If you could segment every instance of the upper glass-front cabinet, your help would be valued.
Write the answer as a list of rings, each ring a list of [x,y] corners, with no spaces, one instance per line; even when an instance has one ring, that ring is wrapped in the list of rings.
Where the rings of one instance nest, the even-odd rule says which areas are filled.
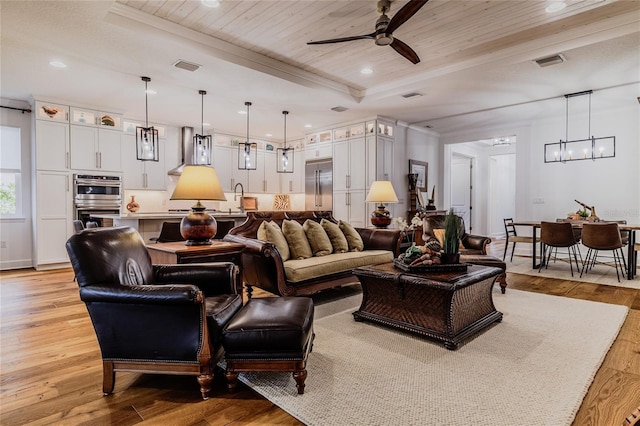
[[[123,120],[123,131],[126,133],[136,134],[136,127],[144,127],[146,123]],[[149,122],[149,126],[153,126],[156,131],[157,129],[159,138],[166,138],[166,128],[163,126],[159,126]]]
[[[55,121],[64,122],[69,122],[69,107],[62,105],[37,101],[36,102],[36,118],[39,119]]]
[[[122,129],[122,120],[120,116],[112,113],[102,112],[91,110],[72,107],[70,115],[70,122],[73,124],[100,127],[105,127],[120,130]]]

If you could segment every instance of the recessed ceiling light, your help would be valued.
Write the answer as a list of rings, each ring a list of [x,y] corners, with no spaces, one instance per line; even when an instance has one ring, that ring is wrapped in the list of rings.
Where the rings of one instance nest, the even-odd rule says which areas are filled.
[[[221,2],[220,0],[201,0],[201,3],[205,6],[211,8],[216,8],[220,6]]]
[[[567,4],[563,1],[554,1],[549,4],[544,10],[548,13],[552,13],[557,12],[565,8]]]
[[[368,75],[372,74],[374,70],[372,68],[368,67],[363,67],[360,71],[361,74]]]
[[[270,133],[266,133],[265,136],[267,137],[271,137],[274,136]]]
[[[152,95],[156,95],[157,93],[157,91],[151,89],[147,89],[146,92],[148,94]]]
[[[54,60],[49,62],[50,65],[57,68],[66,68],[67,66],[66,64],[61,61]]]
[[[247,114],[247,111],[243,110],[239,110],[238,113],[238,114],[245,115]]]
[[[310,124],[305,124],[304,127],[306,128],[310,128],[313,126]]]

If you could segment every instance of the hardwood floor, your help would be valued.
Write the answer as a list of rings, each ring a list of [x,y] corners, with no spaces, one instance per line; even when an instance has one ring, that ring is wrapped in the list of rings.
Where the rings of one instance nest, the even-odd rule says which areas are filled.
[[[72,271],[67,269],[45,272],[26,270],[0,272],[0,425],[46,425],[51,424],[132,425],[142,423],[173,425],[300,425],[297,420],[243,385],[233,394],[227,393],[222,375],[217,375],[213,386],[212,397],[206,401],[201,400],[198,385],[194,377],[147,375],[132,373],[117,373],[115,394],[104,397],[101,391],[102,376],[100,352],[86,309],[80,300]],[[625,324],[598,372],[574,421],[574,425],[620,425],[640,404],[640,291],[600,285],[508,274],[509,288],[624,305],[631,308]],[[491,249],[501,258],[502,246],[496,241]]]

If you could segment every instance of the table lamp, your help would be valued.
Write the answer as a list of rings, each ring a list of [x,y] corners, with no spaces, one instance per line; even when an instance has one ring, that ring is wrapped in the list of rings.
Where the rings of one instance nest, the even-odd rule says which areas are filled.
[[[387,228],[391,222],[391,217],[389,212],[385,207],[385,203],[397,203],[398,199],[391,182],[389,181],[374,181],[371,186],[365,201],[368,202],[374,202],[379,203],[378,207],[371,215],[371,223],[378,228]]]
[[[183,238],[185,238],[187,246],[204,245],[211,245],[211,240],[215,235],[217,231],[217,224],[215,218],[205,212],[206,207],[201,202],[201,200],[212,200],[227,201],[225,196],[215,170],[213,168],[205,166],[191,166],[187,165],[184,169],[170,198],[172,200],[197,200],[190,213],[182,219],[180,226],[180,232]]]

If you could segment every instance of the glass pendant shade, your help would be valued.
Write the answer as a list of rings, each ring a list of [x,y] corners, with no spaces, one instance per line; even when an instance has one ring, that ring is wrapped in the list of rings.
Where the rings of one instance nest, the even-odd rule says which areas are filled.
[[[199,92],[202,98],[201,119],[201,134],[196,134],[193,138],[193,163],[196,165],[212,165],[212,135],[204,135],[204,119],[203,115],[204,105],[204,96],[207,92],[201,89]]]
[[[277,169],[277,173],[294,173],[294,147],[287,147],[286,138],[286,118],[289,112],[287,111],[283,111],[284,119],[284,141],[283,148],[277,148],[277,157],[276,161]]]
[[[140,77],[145,83],[145,127],[136,126],[136,147],[137,159],[143,161],[159,161],[159,153],[158,130],[148,124],[148,102],[147,83],[152,80],[148,77]]]
[[[249,133],[249,107],[253,104],[250,102],[245,102],[245,106],[247,107],[247,138],[245,142],[238,144],[238,169],[243,170],[257,170],[257,143],[253,142],[254,143],[250,142]]]

